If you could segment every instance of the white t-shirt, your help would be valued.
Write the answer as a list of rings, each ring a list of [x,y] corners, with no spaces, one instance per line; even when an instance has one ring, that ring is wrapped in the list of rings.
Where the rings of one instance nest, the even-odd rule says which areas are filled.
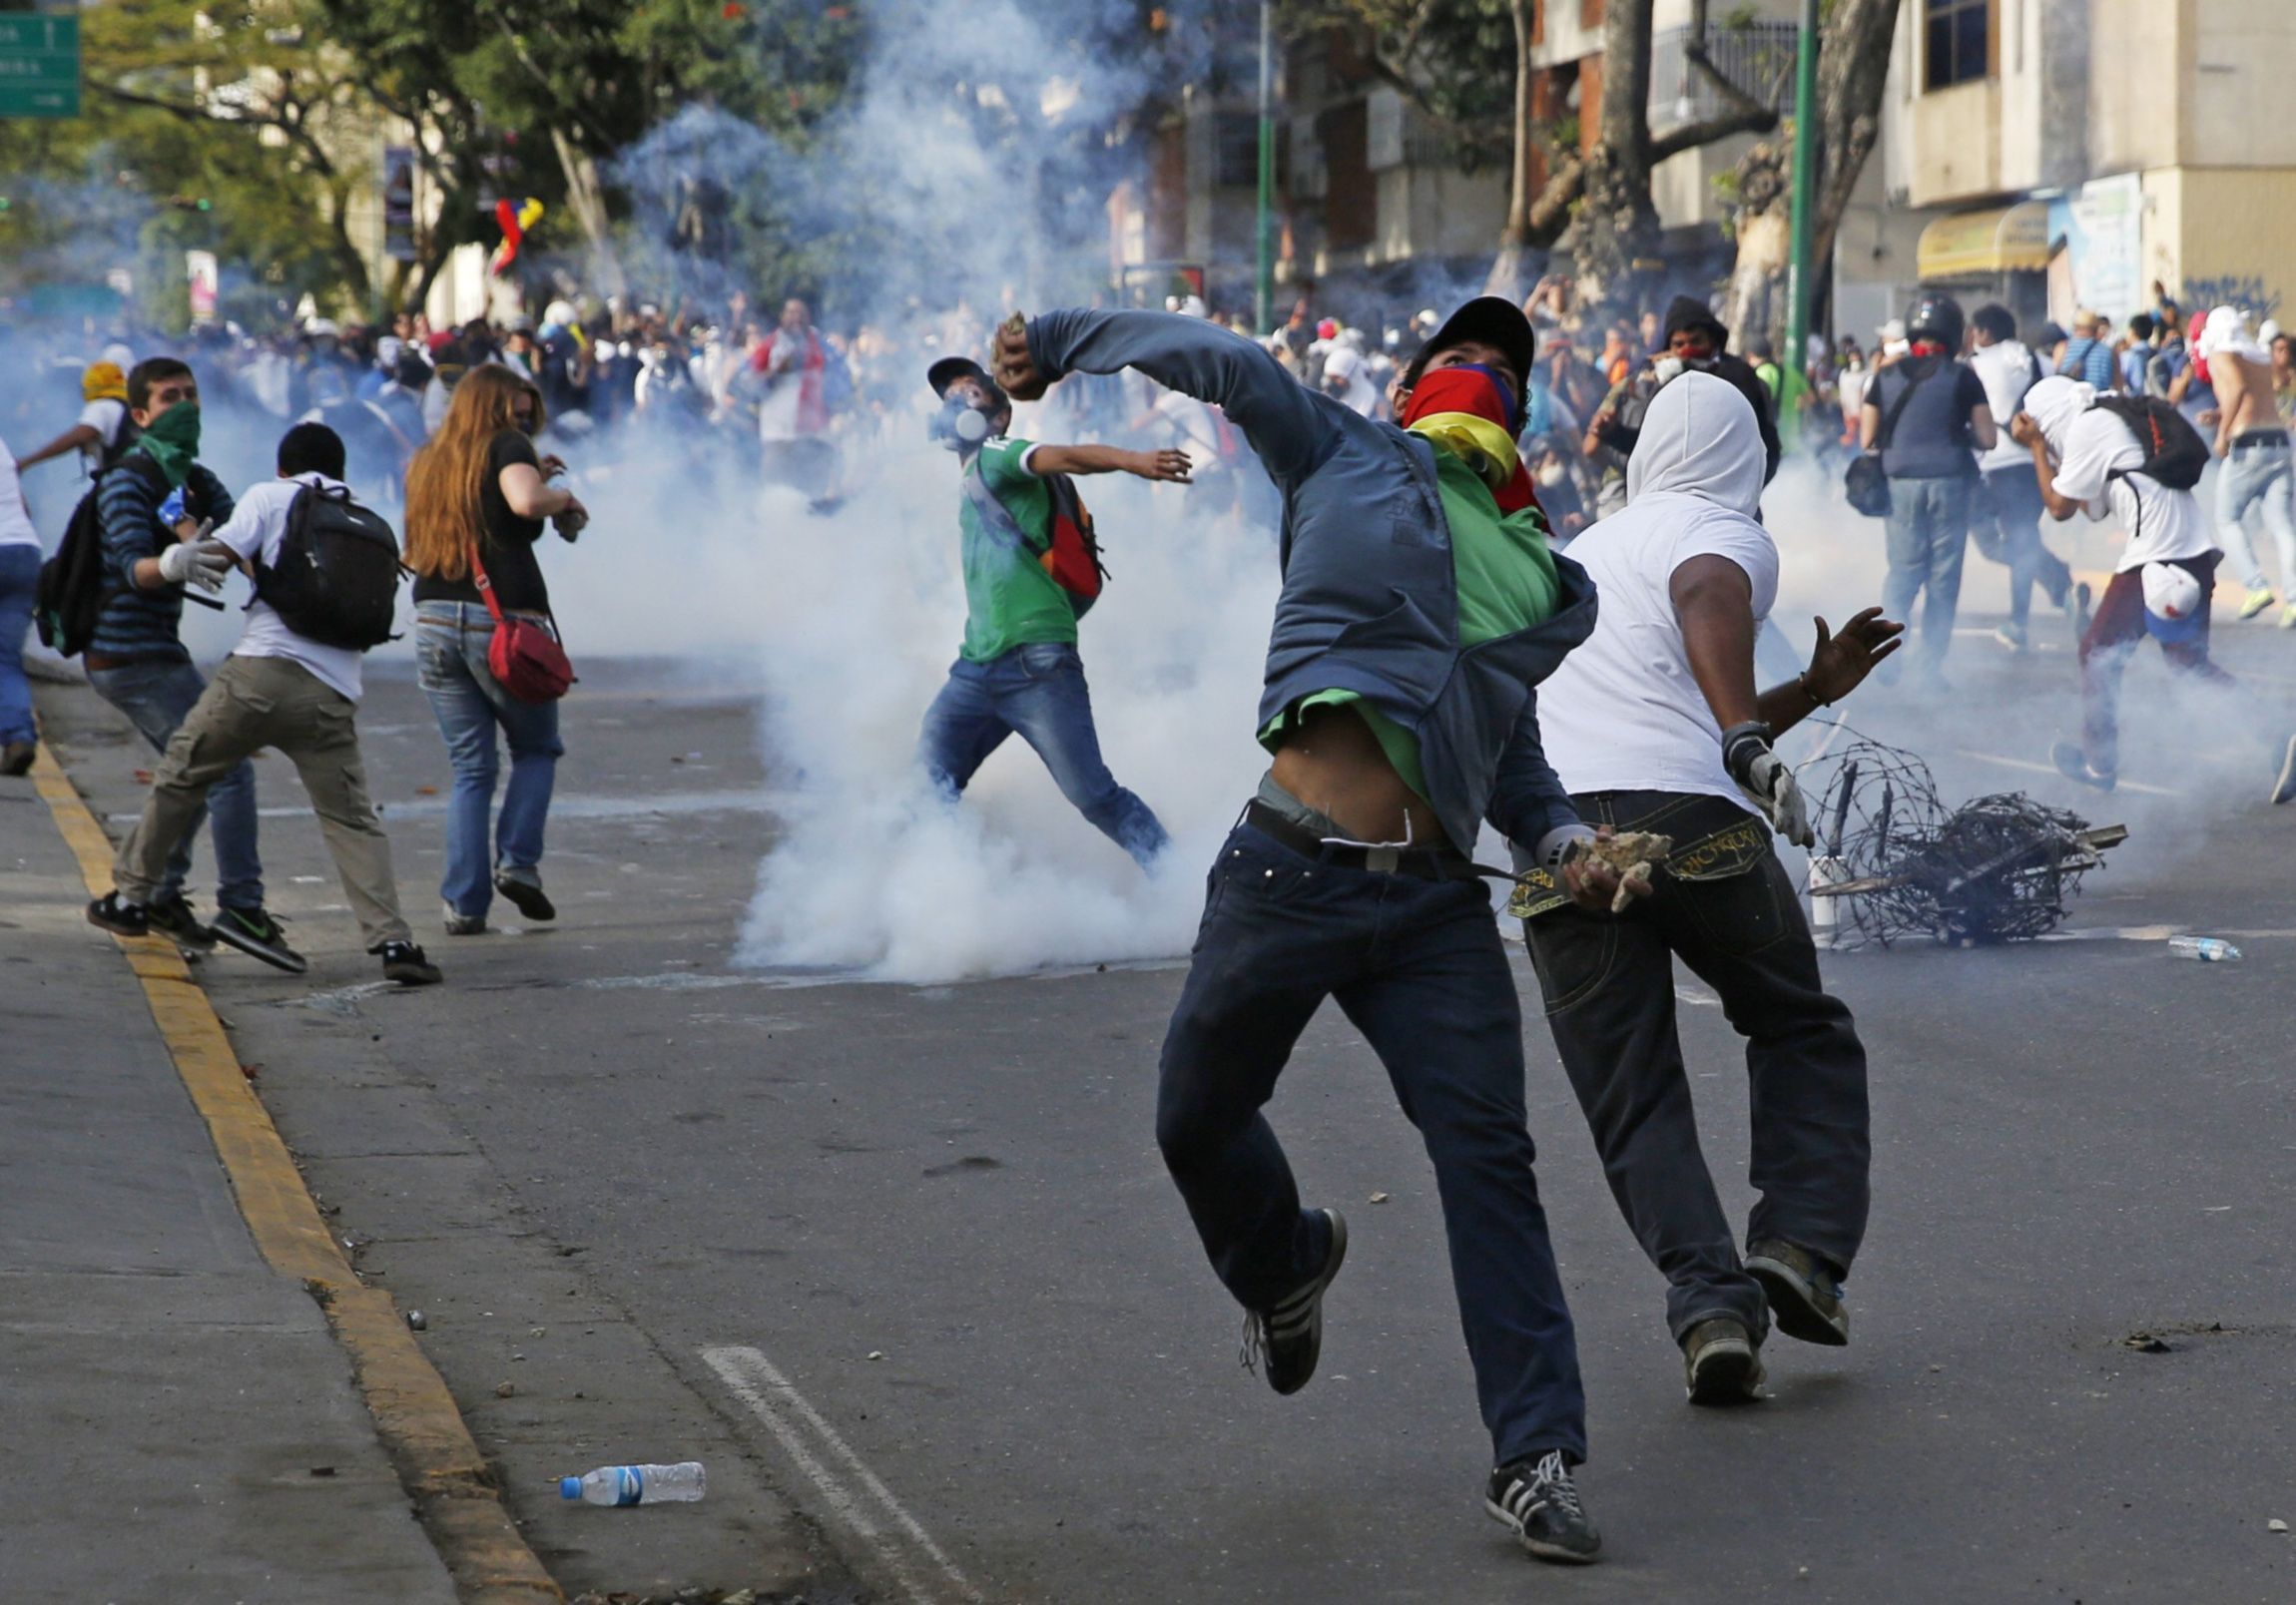
[[[2022,468],[2030,472],[2030,452],[2010,438],[2009,425],[2020,409],[2026,391],[2040,374],[2029,349],[2013,338],[1979,348],[1967,360],[1984,385],[1990,413],[1997,426],[1997,444],[1992,450],[1976,452],[1979,469]]]
[[[1720,729],[1691,671],[1670,588],[1671,577],[1688,559],[1709,554],[1727,558],[1747,574],[1757,623],[1776,603],[1780,561],[1772,536],[1752,519],[1698,495],[1662,492],[1638,497],[1627,509],[1589,527],[1572,542],[1569,553],[1593,578],[1599,600],[1595,630],[1538,689],[1538,720],[1544,752],[1568,792],[1657,791],[1715,796],[1746,806],[1744,794],[1724,769]]]
[[[2127,572],[2150,562],[2194,558],[2218,549],[2194,492],[2168,488],[2139,473],[2106,479],[2112,469],[2137,469],[2145,455],[2127,424],[2106,410],[2093,407],[2079,414],[2066,428],[2053,483],[2058,494],[2087,504],[2091,518],[2102,518],[2108,510],[2132,536],[2114,571]]]
[[[129,415],[126,403],[114,398],[100,398],[88,402],[77,420],[79,424],[95,429],[98,442],[80,448],[87,469],[92,475],[100,465],[105,452],[117,444],[122,426]]]
[[[356,651],[326,646],[293,632],[270,605],[258,599],[249,607],[245,632],[233,655],[255,658],[285,658],[301,665],[325,684],[354,702],[362,695],[361,654]],[[253,486],[238,500],[231,520],[211,533],[243,559],[275,565],[287,530],[288,512],[296,494],[306,485],[342,490],[341,483],[314,472],[287,479],[276,479]]]
[[[13,454],[0,440],[0,546],[29,545],[38,550],[40,542],[24,501]]]

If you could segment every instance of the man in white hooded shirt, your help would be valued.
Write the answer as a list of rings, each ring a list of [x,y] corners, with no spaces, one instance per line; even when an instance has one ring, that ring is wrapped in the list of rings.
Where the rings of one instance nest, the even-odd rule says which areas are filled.
[[[1807,846],[1811,830],[1792,774],[1770,749],[1775,734],[1850,693],[1897,645],[1904,628],[1868,608],[1833,637],[1821,618],[1810,668],[1757,696],[1753,641],[1777,593],[1778,550],[1756,515],[1765,459],[1753,409],[1727,381],[1692,371],[1656,393],[1628,467],[1626,509],[1592,526],[1571,548],[1599,587],[1597,628],[1541,688],[1540,717],[1550,760],[1586,822],[1669,835],[1673,844],[1647,895],[1618,912],[1586,912],[1528,877],[1509,911],[1522,915],[1552,1034],[1627,1222],[1669,1283],[1667,1325],[1685,1352],[1688,1397],[1699,1404],[1759,1398],[1764,1373],[1758,1351],[1772,1318],[1788,1336],[1831,1345],[1848,1341],[1842,1284],[1866,1229],[1870,1151],[1865,1056],[1846,1005],[1824,991],[1811,932],[1770,840],[1773,827]],[[1753,1111],[1752,1181],[1758,1192],[1742,1261],[1701,1152],[1674,1016],[1676,956],[1718,992],[1730,1023],[1746,1038]]]
[[[2277,413],[2269,353],[2249,332],[2239,308],[2221,305],[2209,313],[2197,346],[2216,398],[2213,450],[2222,460],[2216,483],[2216,520],[2221,546],[2241,579],[2246,594],[2240,616],[2243,621],[2271,607],[2275,596],[2242,522],[2249,507],[2255,505],[2279,552],[2285,606],[2280,619],[2282,628],[2296,629],[2296,457],[2292,457],[2289,433]]]

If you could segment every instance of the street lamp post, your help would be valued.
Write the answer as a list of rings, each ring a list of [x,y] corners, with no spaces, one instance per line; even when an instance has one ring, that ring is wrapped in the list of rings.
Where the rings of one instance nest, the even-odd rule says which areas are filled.
[[[1263,334],[1271,331],[1274,294],[1273,200],[1275,169],[1274,84],[1272,0],[1261,0],[1260,22],[1258,158],[1255,236],[1257,245],[1255,294],[1255,329]]]
[[[1788,356],[1794,370],[1805,368],[1813,285],[1812,250],[1815,143],[1816,70],[1819,40],[1819,0],[1802,0],[1797,43],[1794,135],[1792,153],[1791,245],[1788,271]]]

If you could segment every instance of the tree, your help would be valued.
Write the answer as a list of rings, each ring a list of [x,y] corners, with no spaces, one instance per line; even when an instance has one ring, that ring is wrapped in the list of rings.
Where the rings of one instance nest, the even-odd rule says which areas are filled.
[[[1826,326],[1832,275],[1817,269],[1832,261],[1836,238],[1863,169],[1877,141],[1900,0],[1829,0],[1817,63],[1815,153],[1811,242],[1813,272],[1812,328]]]

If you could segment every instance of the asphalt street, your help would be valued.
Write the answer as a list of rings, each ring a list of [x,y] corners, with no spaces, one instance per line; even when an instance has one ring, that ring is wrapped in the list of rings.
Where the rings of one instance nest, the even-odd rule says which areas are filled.
[[[1604,1565],[1570,1573],[1530,1563],[1479,1509],[1486,1464],[1427,1164],[1370,1051],[1332,1008],[1317,1017],[1270,1112],[1312,1200],[1344,1208],[1354,1231],[1316,1383],[1287,1401],[1237,1366],[1240,1318],[1204,1265],[1151,1134],[1156,1052],[1182,973],[1169,963],[915,988],[741,970],[728,962],[774,826],[753,691],[706,666],[596,662],[564,709],[568,750],[546,867],[557,924],[447,941],[434,922],[444,753],[406,670],[378,663],[360,722],[407,903],[449,984],[417,993],[378,988],[287,765],[261,766],[273,897],[314,962],[298,980],[226,953],[199,967],[280,1125],[370,1276],[428,1315],[425,1338],[546,1564],[574,1588],[862,1588],[885,1600],[1186,1601],[1845,1600],[2285,1601],[2296,1585],[2291,1429],[2296,1146],[2284,1006],[2296,969],[2286,850],[2296,811],[2264,806],[2270,712],[2132,722],[2127,789],[2075,797],[2005,708],[2069,705],[2062,647],[2016,661],[1974,634],[1957,646],[1958,699],[1876,692],[1852,711],[1861,727],[1928,752],[1949,796],[2019,788],[2138,832],[2081,900],[2071,939],[1970,952],[1923,944],[1826,958],[1872,1053],[1876,1151],[1874,1227],[1850,1285],[1857,1330],[1847,1350],[1772,1341],[1768,1402],[1724,1412],[1688,1408],[1656,1277],[1616,1216],[1514,948],[1529,1021],[1529,1111],[1586,1373],[1593,1452],[1581,1485],[1607,1540]],[[1714,1001],[1685,973],[1680,1014],[1713,1167],[1735,1214],[1748,1204],[1742,1059]],[[85,692],[42,691],[51,733],[98,814],[124,830],[151,761]],[[560,1507],[548,1478],[614,1459],[706,1458],[711,1498],[658,1511]],[[2287,635],[2229,630],[2221,655],[2280,706]],[[2179,925],[2234,935],[2243,963],[2174,963],[2159,937]],[[2132,709],[2160,684],[2147,662],[2130,673]]]

